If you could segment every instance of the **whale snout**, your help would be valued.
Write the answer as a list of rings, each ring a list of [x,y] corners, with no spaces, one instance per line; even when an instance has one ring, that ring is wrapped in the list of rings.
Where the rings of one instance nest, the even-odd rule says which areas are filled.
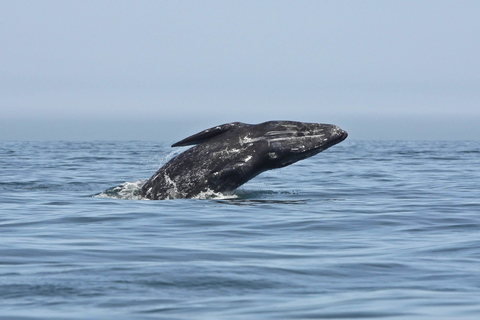
[[[337,126],[331,125],[329,125],[329,129],[327,134],[328,138],[323,140],[320,146],[316,147],[324,150],[343,141],[348,137],[348,133]]]
[[[333,125],[329,125],[331,126],[330,131],[330,139],[338,143],[344,140],[348,137],[348,133],[344,130],[343,131],[340,127]]]
[[[344,140],[348,137],[348,133],[345,131],[341,129],[339,131],[340,138],[340,142]]]

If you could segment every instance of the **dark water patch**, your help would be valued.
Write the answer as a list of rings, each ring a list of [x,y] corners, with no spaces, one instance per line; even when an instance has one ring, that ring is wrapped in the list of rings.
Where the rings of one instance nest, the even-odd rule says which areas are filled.
[[[51,201],[43,204],[41,205],[50,206],[62,206],[71,205],[74,203],[71,201]]]
[[[229,200],[214,200],[215,202],[224,204],[240,206],[244,206],[267,205],[274,204],[291,205],[302,205],[307,203],[309,199],[299,200],[278,200],[256,199],[258,200],[252,199],[231,199]]]
[[[52,190],[61,189],[62,185],[57,184],[53,183],[48,183],[36,181],[13,181],[11,182],[0,182],[0,189],[7,190],[47,190],[51,189]]]
[[[474,154],[472,155],[480,154],[480,150],[462,150],[464,151],[459,151],[460,154]]]

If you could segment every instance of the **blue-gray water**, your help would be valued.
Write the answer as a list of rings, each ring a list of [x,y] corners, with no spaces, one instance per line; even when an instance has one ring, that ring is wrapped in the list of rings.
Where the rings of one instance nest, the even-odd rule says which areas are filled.
[[[0,142],[0,319],[344,319],[366,318],[403,319],[477,319],[480,310],[480,142],[357,141],[350,139],[320,154],[283,169],[264,173],[245,185],[230,198],[156,201],[139,200],[137,194],[141,181],[150,177],[171,154],[168,144],[149,142]]]

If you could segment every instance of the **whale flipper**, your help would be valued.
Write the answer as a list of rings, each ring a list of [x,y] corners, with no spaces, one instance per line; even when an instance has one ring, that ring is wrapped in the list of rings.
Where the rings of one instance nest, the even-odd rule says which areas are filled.
[[[186,146],[199,144],[204,142],[215,136],[219,135],[228,131],[234,127],[238,127],[246,124],[238,122],[232,122],[207,129],[186,138],[180,141],[173,144],[172,147]]]

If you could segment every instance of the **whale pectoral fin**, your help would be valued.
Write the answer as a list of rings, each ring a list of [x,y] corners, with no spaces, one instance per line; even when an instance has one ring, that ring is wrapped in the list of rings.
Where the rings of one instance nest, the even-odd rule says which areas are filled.
[[[264,171],[263,169],[258,167],[255,163],[255,160],[250,161],[250,157],[247,161],[238,161],[226,166],[215,172],[212,172],[210,176],[210,183],[216,186],[216,191],[224,192],[225,191],[232,191],[245,183],[257,175]]]
[[[202,143],[215,136],[219,135],[228,131],[234,127],[240,126],[245,124],[238,122],[234,122],[225,124],[207,129],[198,133],[188,137],[180,141],[173,144],[172,147],[185,146],[198,144]]]
[[[242,178],[244,170],[244,163],[237,163],[228,166],[218,171],[213,173],[210,177],[210,184],[215,185],[215,189],[222,192],[225,191],[230,191],[238,187],[241,183]]]

